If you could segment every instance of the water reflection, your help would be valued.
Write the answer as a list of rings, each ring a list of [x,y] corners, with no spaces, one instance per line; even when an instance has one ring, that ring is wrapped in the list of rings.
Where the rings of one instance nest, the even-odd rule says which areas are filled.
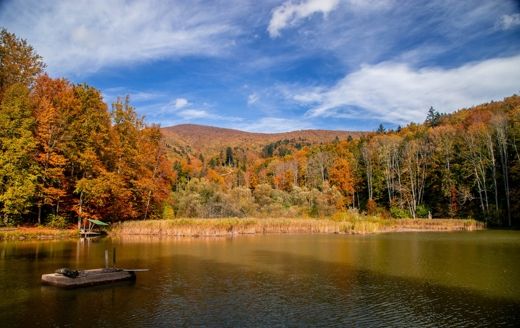
[[[511,251],[519,252],[518,237],[488,239],[487,235],[417,234],[391,234],[378,236],[284,235],[243,237],[232,239],[169,239],[129,238],[112,240],[30,243],[5,243],[0,245],[0,285],[3,294],[0,300],[0,322],[4,326],[25,326],[28,321],[34,326],[219,326],[364,326],[377,327],[400,326],[410,327],[495,326],[514,326],[519,319],[520,299],[517,263],[511,261]],[[104,249],[118,248],[118,265],[125,267],[147,267],[152,271],[139,274],[136,282],[70,291],[40,286],[38,276],[62,266],[89,268],[102,266]],[[506,276],[509,287],[500,287]],[[485,288],[473,287],[483,280]],[[505,268],[507,272],[504,276],[498,273]]]

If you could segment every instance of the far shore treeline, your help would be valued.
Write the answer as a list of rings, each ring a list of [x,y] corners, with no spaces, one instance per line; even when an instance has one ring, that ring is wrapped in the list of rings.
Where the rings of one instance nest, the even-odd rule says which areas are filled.
[[[79,223],[80,219],[93,218],[112,221],[183,217],[327,217],[348,211],[398,218],[413,217],[474,218],[493,225],[518,226],[520,222],[520,153],[520,97],[514,95],[503,100],[460,110],[452,114],[442,114],[433,108],[425,109],[425,122],[391,130],[381,127],[375,132],[321,143],[300,138],[280,141],[246,149],[235,144],[223,145],[219,151],[180,151],[165,139],[158,125],[147,125],[131,105],[128,97],[120,99],[109,107],[103,100],[100,91],[85,84],[74,84],[64,79],[54,79],[45,74],[42,58],[24,41],[3,28],[0,32],[0,225],[37,224],[63,226]]]

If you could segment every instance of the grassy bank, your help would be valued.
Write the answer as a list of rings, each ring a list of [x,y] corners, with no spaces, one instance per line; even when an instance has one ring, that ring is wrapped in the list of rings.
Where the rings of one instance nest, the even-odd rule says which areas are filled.
[[[123,235],[146,235],[169,236],[224,236],[242,234],[296,233],[324,233],[361,234],[385,232],[414,231],[470,231],[484,229],[484,224],[474,220],[440,219],[429,220],[425,219],[402,219],[398,220],[373,217],[365,217],[363,218],[320,219],[300,218],[296,219],[280,218],[247,218],[197,219],[193,218],[166,220],[129,221],[113,225],[110,234],[114,236]]]
[[[223,218],[215,219],[187,218],[163,220],[129,221],[113,224],[110,232],[111,236],[126,235],[174,236],[225,236],[243,234],[299,233],[327,233],[350,234],[362,234],[388,232],[413,231],[466,231],[481,230],[485,228],[484,223],[473,220],[449,219],[384,219],[377,217],[354,216],[344,215],[337,215],[332,218],[323,219],[301,218]],[[0,228],[0,240],[41,240],[75,238],[79,237],[76,229],[57,229],[45,227],[19,227],[17,228]]]
[[[17,228],[0,228],[0,240],[39,240],[56,239],[60,239],[73,238],[78,237],[78,229],[57,229],[45,227],[19,227]]]

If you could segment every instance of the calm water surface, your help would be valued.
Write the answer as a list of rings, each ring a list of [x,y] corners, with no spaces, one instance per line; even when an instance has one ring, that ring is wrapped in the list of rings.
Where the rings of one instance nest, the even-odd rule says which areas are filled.
[[[268,326],[273,327],[297,326],[418,327],[514,327],[520,322],[520,232],[504,231],[451,233],[399,233],[365,236],[319,235],[274,235],[211,239],[163,239],[143,238],[103,239],[95,241],[0,242],[0,326],[118,327],[199,326],[234,327]],[[150,272],[138,273],[137,282],[70,290],[64,290],[40,285],[41,274],[51,272],[60,267],[85,269],[104,266],[104,249],[116,247],[118,267],[149,268]]]

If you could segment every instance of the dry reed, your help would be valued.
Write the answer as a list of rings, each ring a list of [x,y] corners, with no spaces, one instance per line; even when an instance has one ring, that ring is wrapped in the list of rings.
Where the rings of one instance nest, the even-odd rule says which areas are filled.
[[[78,229],[58,229],[43,227],[20,227],[18,228],[0,228],[0,240],[35,240],[58,239],[64,239],[78,237]]]
[[[398,220],[373,217],[355,217],[350,216],[343,218],[322,219],[300,218],[296,219],[292,218],[228,218],[210,219],[188,218],[165,220],[130,221],[114,224],[111,230],[110,234],[115,236],[120,235],[146,235],[169,236],[224,236],[242,234],[298,233],[328,233],[361,234],[384,232],[413,231],[458,231],[465,230],[469,231],[484,229],[484,225],[480,222],[473,220],[445,219],[419,219],[415,220],[407,219]]]

